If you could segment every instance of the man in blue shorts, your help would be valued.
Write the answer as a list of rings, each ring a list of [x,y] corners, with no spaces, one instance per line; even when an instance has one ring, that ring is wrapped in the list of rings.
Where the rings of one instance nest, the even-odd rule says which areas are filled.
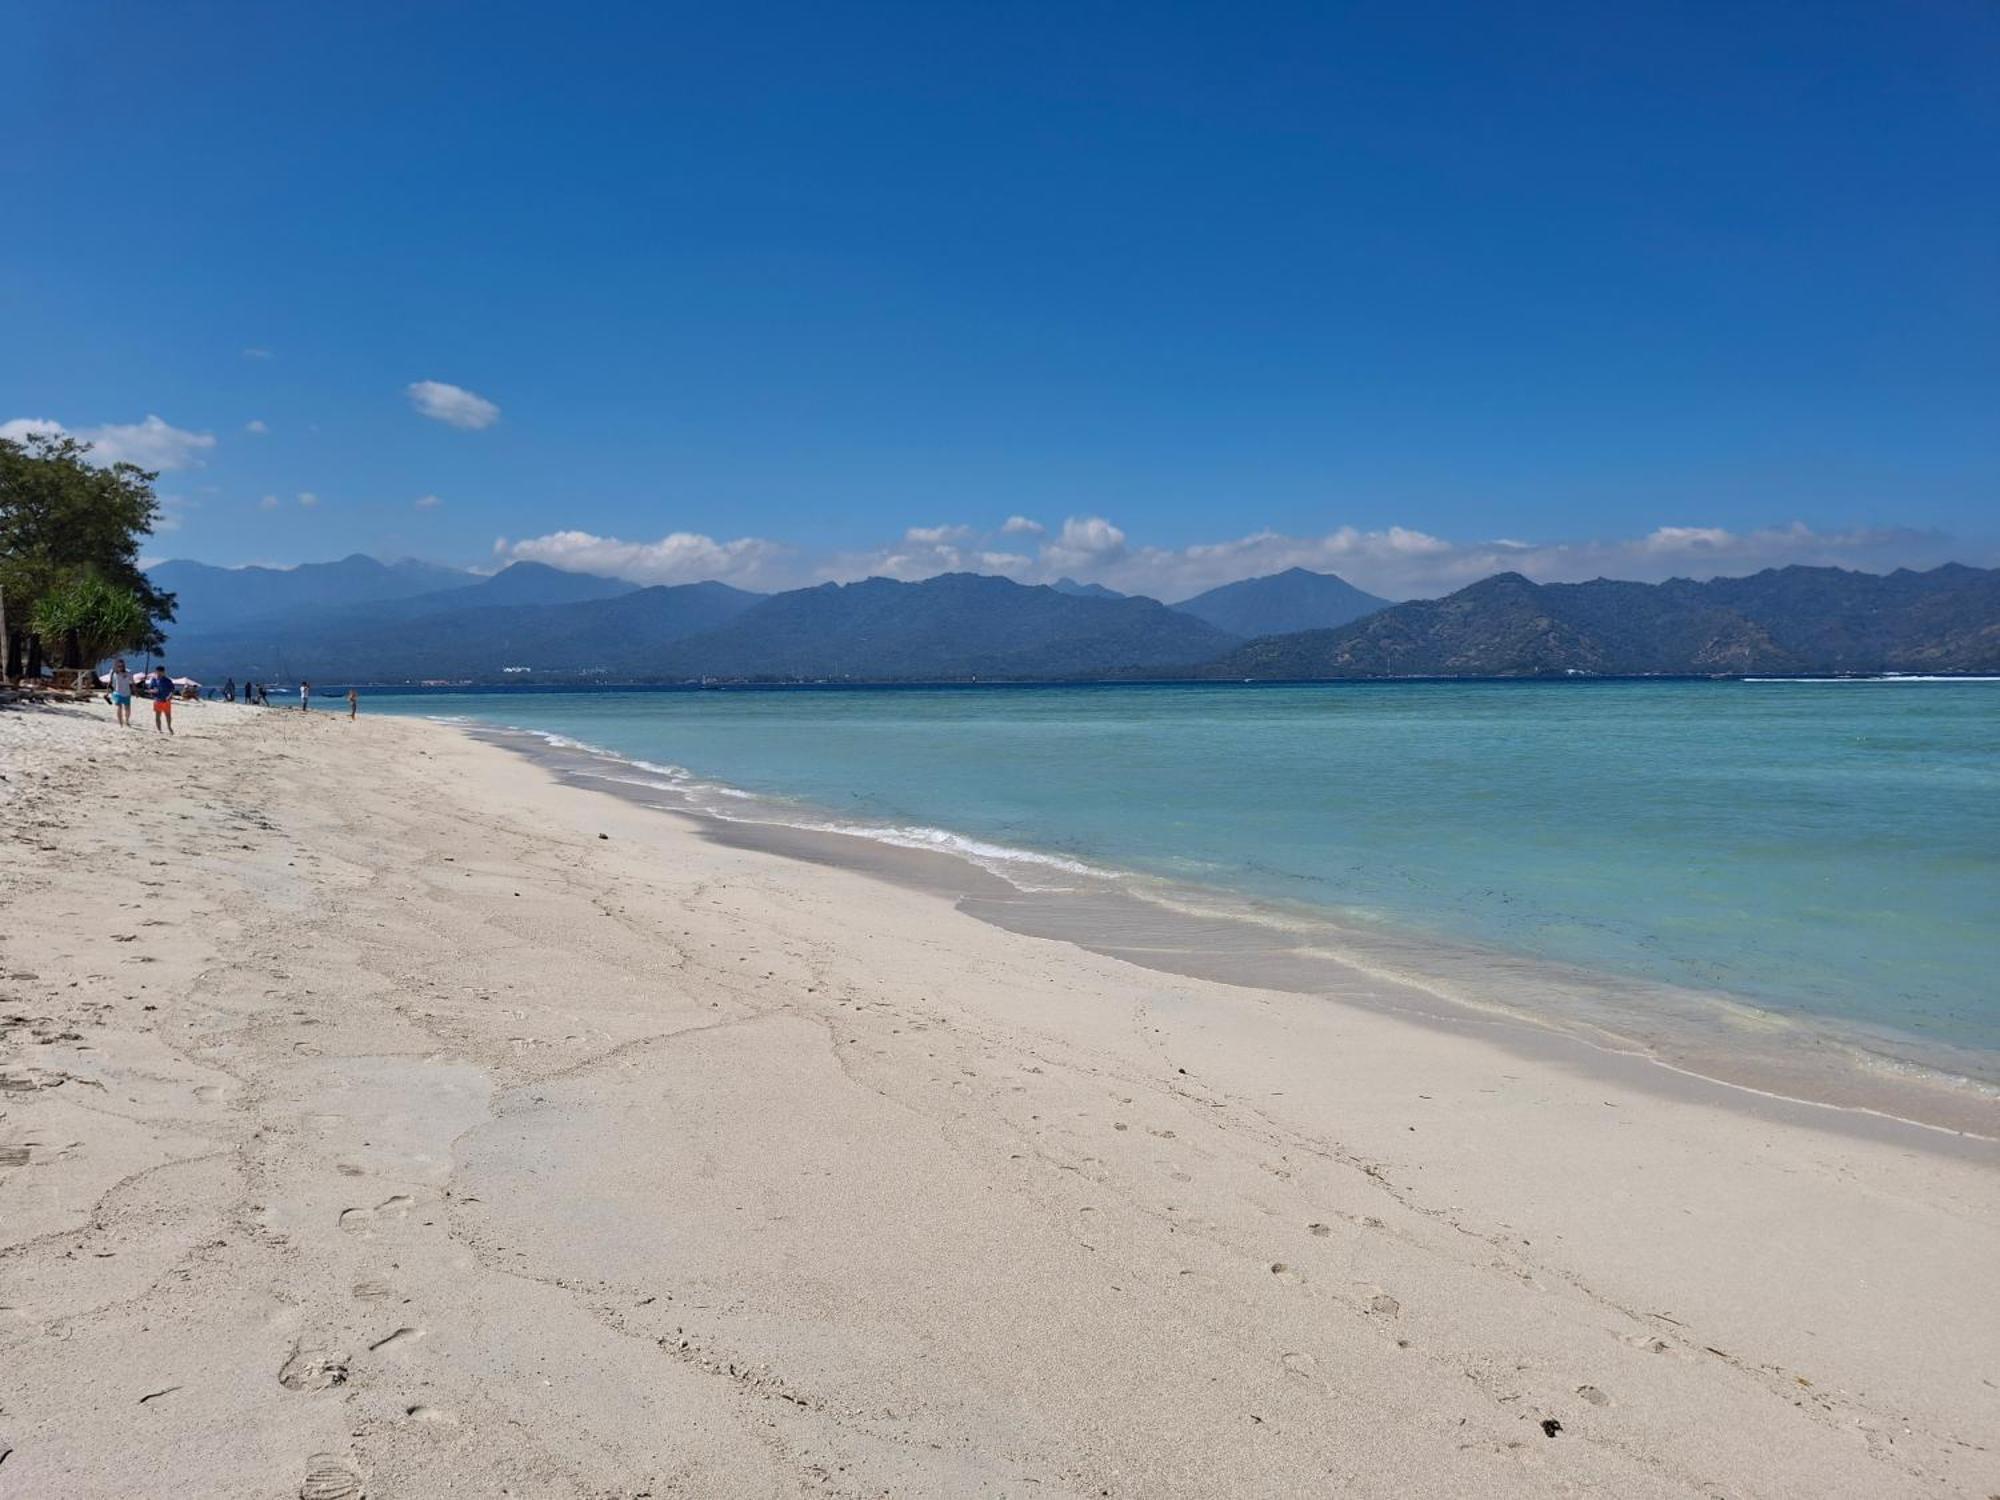
[[[117,724],[121,727],[131,727],[131,706],[133,686],[133,679],[123,658],[117,658],[114,662],[110,678],[110,701],[114,707]]]

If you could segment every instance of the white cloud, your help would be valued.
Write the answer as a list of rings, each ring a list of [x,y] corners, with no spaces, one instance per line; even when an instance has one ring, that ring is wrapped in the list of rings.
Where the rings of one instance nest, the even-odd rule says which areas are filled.
[[[1127,538],[1124,531],[1101,517],[1072,518],[1065,520],[1055,545],[1069,551],[1091,556],[1114,556],[1123,552]]]
[[[570,531],[495,545],[496,559],[526,559],[648,583],[680,583],[715,578],[766,590],[881,575],[911,582],[959,570],[1003,575],[1025,583],[1049,583],[1065,575],[1172,602],[1227,582],[1299,568],[1338,574],[1360,588],[1394,599],[1442,595],[1498,572],[1516,571],[1538,582],[1580,581],[1601,576],[1655,582],[1671,576],[1724,577],[1797,562],[1885,572],[1898,566],[1927,567],[1952,559],[1983,563],[1998,561],[1989,545],[1968,546],[1942,534],[1901,528],[1818,531],[1802,523],[1740,531],[1702,525],[1666,524],[1629,536],[1544,543],[1509,538],[1460,542],[1409,526],[1341,527],[1303,537],[1267,529],[1175,548],[1140,544],[1106,517],[1071,517],[1032,552],[1003,544],[1008,533],[950,524],[914,526],[883,547],[812,557],[765,538],[726,540],[679,532],[649,543]]]
[[[318,495],[312,492],[299,492],[296,497],[297,503],[301,508],[311,509],[317,507],[320,502]]]
[[[266,423],[260,419],[253,419],[244,424],[244,432],[259,435],[267,434],[269,429]]]
[[[1009,517],[1000,528],[1002,535],[1031,535],[1038,536],[1044,534],[1045,528],[1041,523],[1023,515],[1016,514]]]
[[[1663,526],[1657,528],[1645,537],[1642,544],[1646,551],[1664,553],[1696,553],[1727,549],[1737,540],[1728,530],[1711,527]]]
[[[1337,574],[1363,589],[1393,598],[1438,596],[1498,572],[1515,571],[1541,582],[1576,581],[1602,576],[1655,582],[1677,574],[1701,577],[1746,573],[1791,563],[1828,564],[1878,571],[1984,556],[1942,535],[1899,528],[1818,532],[1802,523],[1738,532],[1716,527],[1665,525],[1634,537],[1543,543],[1506,539],[1460,543],[1416,528],[1394,525],[1373,529],[1342,526],[1317,536],[1295,536],[1269,530],[1176,548],[1133,544],[1122,529],[1102,517],[1072,518],[1031,557],[950,527],[913,528],[898,542],[878,550],[838,554],[810,571],[817,577],[845,580],[875,575],[912,580],[963,570],[998,573],[1026,583],[1049,582],[1066,575],[1174,602],[1224,583],[1300,568]]]
[[[270,360],[273,356],[272,351],[266,348],[252,346],[243,348],[241,352],[242,357],[253,360]]]
[[[1901,528],[1820,532],[1798,523],[1737,533],[1715,527],[1661,526],[1641,536],[1532,544],[1512,540],[1460,543],[1399,525],[1369,531],[1345,526],[1316,537],[1295,537],[1265,530],[1232,540],[1174,549],[1140,548],[1097,573],[1101,580],[1121,589],[1174,601],[1229,581],[1298,567],[1336,573],[1359,587],[1393,598],[1438,596],[1499,572],[1515,571],[1539,582],[1582,581],[1600,576],[1654,582],[1673,576],[1714,577],[1797,563],[1881,570],[1902,566],[1930,566],[1967,551],[1942,535]]]
[[[907,528],[900,542],[877,551],[837,554],[816,569],[820,578],[844,581],[873,576],[913,581],[955,571],[1008,571],[993,564],[989,559],[1006,555],[981,551],[970,546],[979,536],[974,528],[962,524]]]
[[[1056,538],[1042,546],[1040,555],[1044,570],[1052,576],[1061,576],[1085,570],[1099,570],[1116,564],[1125,554],[1127,538],[1125,532],[1102,517],[1072,517],[1065,520]]]
[[[415,409],[423,415],[461,429],[476,430],[490,427],[500,418],[500,409],[496,404],[466,389],[441,381],[425,380],[412,383],[405,389]]]
[[[277,509],[280,504],[279,498],[273,494],[266,494],[258,501],[258,508],[265,511],[271,511]]]
[[[126,461],[151,471],[166,472],[199,465],[201,455],[217,444],[213,434],[176,428],[151,413],[138,423],[67,429],[60,423],[48,418],[16,418],[0,424],[0,437],[17,440],[37,434],[58,435],[66,433],[91,446],[90,460],[102,466]]]
[[[425,494],[414,501],[415,508],[422,510],[431,510],[442,506],[443,502],[441,498],[434,494]]]
[[[633,542],[572,529],[512,542],[503,537],[495,542],[495,554],[513,560],[536,561],[567,570],[608,575],[643,584],[678,584],[712,579],[758,587],[774,579],[790,550],[778,543],[750,536],[722,542],[698,533],[674,532],[652,542]]]

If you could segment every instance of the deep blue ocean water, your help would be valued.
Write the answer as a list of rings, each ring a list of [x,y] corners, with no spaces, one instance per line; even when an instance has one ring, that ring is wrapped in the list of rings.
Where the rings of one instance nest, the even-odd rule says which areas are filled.
[[[1863,1023],[1965,1048],[2000,1049],[2000,682],[1835,682],[1425,683],[787,690],[370,693],[367,709],[455,717],[542,731],[694,777],[693,792],[735,815],[857,827],[889,840],[965,848],[1006,869],[1009,850],[1155,877],[1620,975],[1712,992],[1785,1013]],[[1061,866],[1024,860],[1012,866],[1028,879],[1060,878]]]

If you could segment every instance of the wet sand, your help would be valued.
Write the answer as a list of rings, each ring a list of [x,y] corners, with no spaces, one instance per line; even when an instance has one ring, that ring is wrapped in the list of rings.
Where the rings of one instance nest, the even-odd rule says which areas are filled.
[[[197,706],[171,745],[108,725],[109,709],[0,714],[0,900],[0,1451],[0,1496],[197,1495],[1936,1496],[2000,1491],[2000,1322],[1990,1313],[2000,1179],[1982,1143],[1808,1106],[1723,1099],[1640,1060],[1543,1050],[1482,1025],[1211,978],[1092,934],[1009,931],[1008,891],[926,865],[719,838],[434,724]]]
[[[900,844],[800,821],[813,815],[734,792],[720,799],[692,797],[681,785],[609,753],[527,731],[468,725],[465,732],[526,757],[571,785],[605,792],[640,806],[685,814],[694,830],[715,842],[864,873],[951,899],[959,911],[1024,935],[1056,939],[1161,972],[1338,1001],[1485,1038],[1537,1060],[1562,1063],[1636,1087],[1988,1162],[2000,1161],[2000,1057],[1910,1036],[1877,1035],[1855,1025],[1783,1015],[1732,999],[1389,929],[1358,930],[1319,913],[1077,866],[1056,872],[1014,863],[1005,875],[960,854]]]

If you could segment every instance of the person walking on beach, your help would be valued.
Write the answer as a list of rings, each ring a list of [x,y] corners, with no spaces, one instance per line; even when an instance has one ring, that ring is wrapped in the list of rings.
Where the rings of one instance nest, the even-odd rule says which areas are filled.
[[[300,685],[300,698],[302,712],[310,712],[310,705],[311,687],[309,682],[302,681]]]
[[[358,716],[358,690],[350,686],[347,694],[350,722]]]
[[[173,736],[172,712],[175,689],[173,681],[167,674],[163,664],[158,664],[147,684],[148,696],[152,699],[156,732],[163,730]]]
[[[131,706],[133,687],[133,680],[124,658],[117,658],[114,662],[110,678],[110,698],[114,707],[117,724],[121,727],[131,727]]]

